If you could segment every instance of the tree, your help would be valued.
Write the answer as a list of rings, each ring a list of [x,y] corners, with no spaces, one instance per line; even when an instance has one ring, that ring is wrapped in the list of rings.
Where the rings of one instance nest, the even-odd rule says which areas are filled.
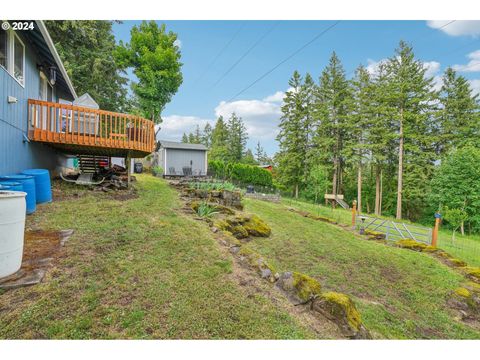
[[[75,87],[77,93],[82,94],[87,92],[92,96],[102,109],[112,111],[123,112],[129,110],[129,104],[127,100],[127,86],[128,80],[125,75],[126,66],[115,59],[116,42],[112,30],[112,21],[90,20],[56,20],[54,21],[46,21],[46,25],[67,72]]]
[[[193,134],[192,135],[192,143],[197,144],[201,144],[203,136],[201,130],[200,131],[200,126],[197,124],[195,128],[195,130]]]
[[[259,141],[258,140],[255,150],[255,156],[256,160],[259,164],[264,165],[268,164],[270,161],[267,154],[264,149],[261,145]]]
[[[467,216],[465,221],[470,230],[476,231],[480,230],[480,182],[477,180],[480,179],[480,149],[468,145],[467,147],[456,150],[450,153],[437,168],[434,176],[431,181],[429,199],[431,206],[437,208],[447,207],[451,209],[463,209]]]
[[[312,199],[316,203],[318,203],[319,199],[326,193],[330,182],[328,174],[328,169],[326,166],[318,164],[313,167],[309,172],[305,192],[306,197]]]
[[[245,164],[252,165],[258,165],[258,162],[256,161],[252,151],[250,150],[252,149],[247,149],[247,150],[244,155],[241,162]]]
[[[188,138],[188,143],[194,144],[196,140],[195,139],[195,135],[193,133],[189,133]]]
[[[227,138],[227,148],[229,156],[229,160],[233,162],[240,162],[244,155],[246,144],[248,137],[245,126],[243,122],[241,117],[239,117],[234,113],[232,113],[228,121],[227,126],[228,137]]]
[[[306,139],[304,119],[305,120],[304,92],[301,91],[302,83],[301,75],[296,70],[289,82],[291,90],[286,92],[283,105],[281,108],[282,114],[279,126],[280,130],[277,138],[280,150],[277,157],[279,178],[284,185],[292,187],[294,196],[298,198],[300,187],[305,179],[306,157],[306,148],[304,142]]]
[[[480,131],[478,124],[480,120],[479,113],[478,94],[473,95],[467,79],[462,76],[458,76],[452,68],[447,68],[443,77],[443,84],[440,93],[440,101],[441,107],[438,115],[441,131],[439,135],[438,146],[440,154],[447,154],[451,149],[461,147],[470,144],[480,148]]]
[[[208,123],[206,123],[205,127],[204,125],[203,133],[201,141],[207,148],[210,148],[212,143],[212,133],[213,131],[211,125]]]
[[[393,58],[389,59],[387,67],[391,84],[390,100],[395,109],[394,118],[398,131],[398,164],[396,219],[402,219],[402,209],[403,193],[406,187],[408,192],[407,197],[411,209],[418,208],[419,202],[425,192],[422,185],[426,184],[433,164],[433,151],[431,139],[432,127],[432,105],[436,95],[433,91],[433,79],[425,77],[426,69],[422,63],[414,58],[413,49],[401,40]],[[406,181],[404,189],[404,176]]]
[[[452,226],[452,244],[455,240],[455,233],[458,228],[462,226],[463,226],[464,221],[468,218],[466,212],[462,209],[450,209],[446,207],[444,215],[444,219]],[[462,234],[463,236],[463,232],[462,230]]]
[[[182,143],[188,143],[189,141],[188,137],[185,132],[184,134],[183,132],[182,139]]]
[[[320,83],[316,92],[315,111],[316,128],[317,130],[313,141],[319,158],[325,163],[330,162],[332,165],[332,194],[338,194],[342,187],[343,162],[342,153],[346,132],[348,111],[349,93],[349,87],[345,76],[345,72],[341,63],[335,52],[333,52],[328,65],[323,71],[320,79]]]
[[[161,122],[161,113],[166,105],[177,91],[183,80],[181,71],[180,50],[176,43],[177,35],[171,31],[167,32],[164,24],[158,26],[155,21],[143,22],[138,26],[132,26],[130,43],[124,44],[121,40],[116,52],[117,57],[124,68],[132,67],[135,75],[138,79],[138,83],[133,83],[133,91],[138,98],[139,106],[145,117],[152,119],[156,124]]]
[[[227,147],[228,133],[228,129],[221,115],[217,120],[214,128],[212,132],[212,139],[211,148],[209,154],[209,158],[212,160],[216,160],[227,161],[229,156]]]

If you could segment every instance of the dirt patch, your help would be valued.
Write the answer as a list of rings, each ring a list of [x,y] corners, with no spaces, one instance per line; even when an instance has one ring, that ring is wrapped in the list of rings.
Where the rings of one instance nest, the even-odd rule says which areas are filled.
[[[104,188],[97,186],[91,186],[70,184],[64,183],[59,180],[54,180],[52,183],[52,193],[53,201],[56,202],[67,201],[81,198],[88,195],[98,197],[102,199],[110,199],[120,201],[125,201],[135,199],[139,197],[136,188],[132,185],[127,189],[120,189]]]
[[[38,230],[30,230],[25,232],[24,243],[24,249],[21,269],[10,276],[0,279],[0,288],[5,290],[37,284],[42,281],[47,271],[60,256],[61,256],[64,244],[73,233],[73,230],[50,231]]]

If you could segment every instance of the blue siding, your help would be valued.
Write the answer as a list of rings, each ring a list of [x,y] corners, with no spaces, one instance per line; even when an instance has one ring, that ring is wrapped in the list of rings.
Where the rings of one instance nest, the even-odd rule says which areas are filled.
[[[32,142],[29,143],[24,141],[24,135],[28,137],[28,99],[39,99],[40,76],[37,67],[37,59],[35,53],[29,45],[30,43],[27,39],[21,38],[25,46],[25,87],[21,86],[4,68],[0,67],[0,175],[14,172],[18,172],[27,168],[46,168],[52,170],[56,164],[56,155],[54,150],[46,145]],[[17,103],[8,103],[8,95],[17,98]]]

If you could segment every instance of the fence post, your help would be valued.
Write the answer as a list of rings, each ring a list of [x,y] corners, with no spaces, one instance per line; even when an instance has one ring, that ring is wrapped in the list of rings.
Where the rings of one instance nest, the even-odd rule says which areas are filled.
[[[432,235],[432,239],[431,246],[433,247],[437,247],[438,231],[441,218],[441,214],[438,212],[436,212],[434,216],[435,216],[435,224]]]
[[[356,200],[353,200],[352,205],[352,228],[355,229],[356,217],[356,207],[357,203]]]

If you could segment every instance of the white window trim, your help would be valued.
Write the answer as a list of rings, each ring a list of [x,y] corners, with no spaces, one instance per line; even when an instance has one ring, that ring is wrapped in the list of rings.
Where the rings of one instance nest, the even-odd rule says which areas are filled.
[[[7,46],[8,50],[7,57],[7,67],[0,65],[0,68],[4,69],[19,85],[25,88],[25,82],[26,78],[25,73],[25,66],[26,58],[25,54],[26,50],[24,42],[21,39],[13,30],[9,29],[7,32]],[[19,41],[22,46],[23,54],[22,53],[23,59],[23,83],[18,80],[14,75],[14,40],[15,38]]]
[[[46,99],[42,99],[40,100],[48,101],[48,88],[45,86],[49,86],[51,88],[52,98],[51,102],[55,102],[55,89],[53,85],[50,82],[47,76],[43,73],[45,72],[39,71],[41,82],[43,78],[44,81],[45,79],[45,85],[43,90],[47,98]],[[40,98],[40,93],[39,96]]]

